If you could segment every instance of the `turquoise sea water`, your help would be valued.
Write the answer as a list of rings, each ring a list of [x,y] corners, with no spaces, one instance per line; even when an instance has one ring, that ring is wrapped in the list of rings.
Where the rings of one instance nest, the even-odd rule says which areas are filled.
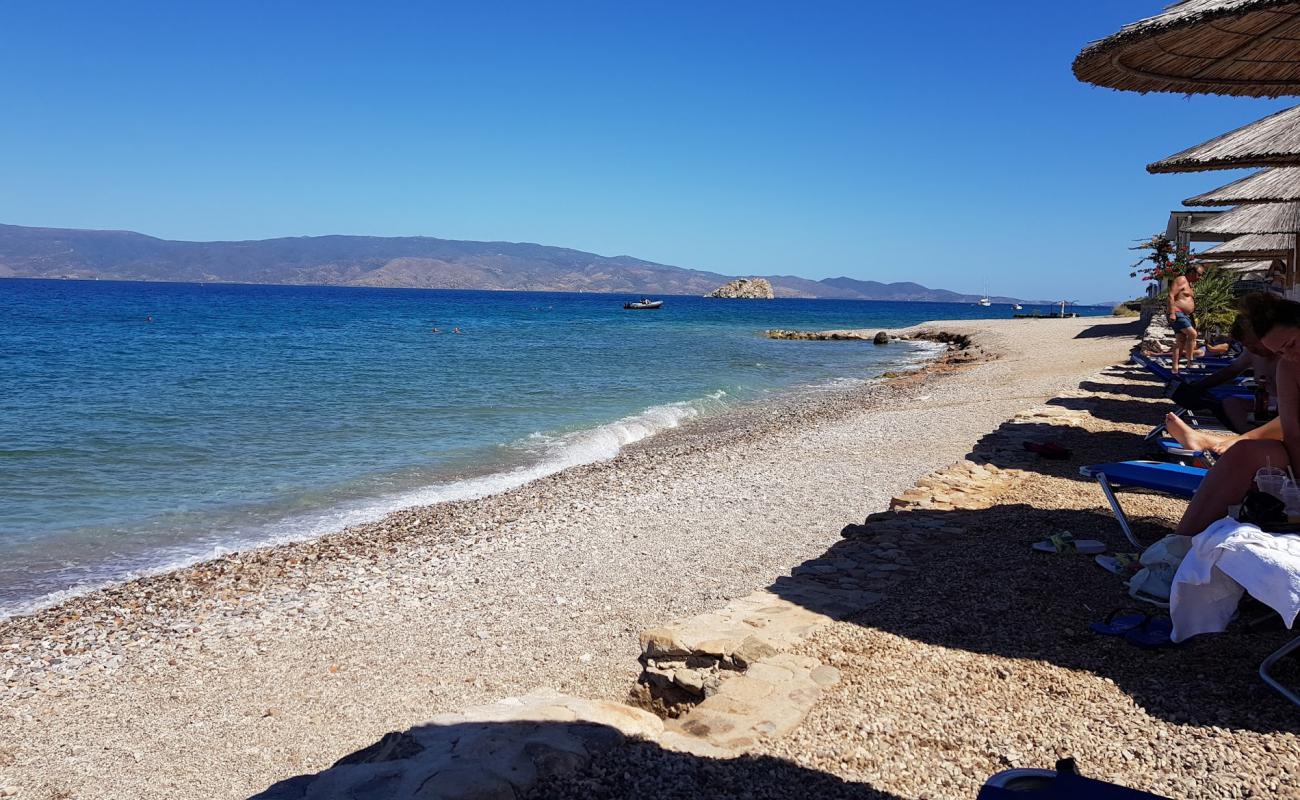
[[[252,545],[313,536],[372,519],[401,506],[489,494],[569,466],[611,457],[623,446],[689,419],[784,391],[813,391],[833,380],[866,379],[925,354],[919,346],[773,341],[760,335],[767,328],[899,327],[930,319],[1007,317],[1009,307],[812,300],[733,302],[670,296],[660,312],[623,312],[620,297],[606,295],[101,282],[0,280],[0,615],[21,611],[66,592]]]

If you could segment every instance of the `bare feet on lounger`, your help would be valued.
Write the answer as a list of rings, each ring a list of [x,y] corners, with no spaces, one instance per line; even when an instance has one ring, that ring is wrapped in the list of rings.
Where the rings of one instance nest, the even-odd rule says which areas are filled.
[[[1185,420],[1173,413],[1168,413],[1165,419],[1165,425],[1167,433],[1186,449],[1198,451],[1208,451],[1218,455],[1230,445],[1233,437],[1217,437],[1192,427]]]

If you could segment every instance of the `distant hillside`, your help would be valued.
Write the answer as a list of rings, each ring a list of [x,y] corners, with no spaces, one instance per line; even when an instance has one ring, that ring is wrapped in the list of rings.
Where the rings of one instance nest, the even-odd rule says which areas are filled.
[[[306,284],[387,287],[705,295],[737,277],[649,262],[628,256],[607,257],[570,249],[526,243],[457,241],[425,237],[320,236],[225,242],[168,241],[133,232],[0,226],[0,277],[117,279],[121,280]],[[949,302],[974,302],[978,297],[907,283],[887,284],[843,278],[816,281],[792,276],[768,276],[778,297],[792,297]],[[1012,302],[1012,298],[994,298],[995,302]]]

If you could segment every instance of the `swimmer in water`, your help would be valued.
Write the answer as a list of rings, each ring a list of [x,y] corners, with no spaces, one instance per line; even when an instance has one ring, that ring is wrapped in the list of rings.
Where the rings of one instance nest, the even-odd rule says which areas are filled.
[[[431,330],[432,333],[436,334],[441,333],[440,329],[434,326]]]
[[[152,321],[153,323],[153,318],[151,314],[146,317],[146,321],[151,323]]]
[[[456,327],[452,329],[452,333],[458,335],[462,334],[462,332],[459,327]]]

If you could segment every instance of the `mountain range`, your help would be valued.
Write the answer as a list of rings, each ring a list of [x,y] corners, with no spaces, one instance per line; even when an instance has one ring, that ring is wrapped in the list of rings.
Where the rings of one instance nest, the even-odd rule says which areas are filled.
[[[166,240],[128,231],[40,228],[0,224],[0,277],[101,279],[191,282],[216,282],[492,290],[589,292],[632,294],[704,295],[736,277],[657,263],[628,256],[608,257],[566,248],[527,243],[459,241],[427,237],[383,237],[336,235],[244,241],[191,242]],[[816,280],[780,275],[767,277],[779,297],[971,303],[979,296],[929,288],[914,282],[883,283],[842,277]],[[1017,302],[1014,298],[993,297],[995,303]]]

